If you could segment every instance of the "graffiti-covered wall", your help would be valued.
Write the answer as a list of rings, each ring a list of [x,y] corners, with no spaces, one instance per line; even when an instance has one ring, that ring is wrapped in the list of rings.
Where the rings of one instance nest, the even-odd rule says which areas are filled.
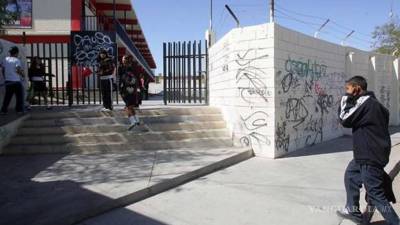
[[[257,155],[276,158],[298,149],[316,144],[346,134],[352,134],[348,129],[343,129],[338,122],[337,113],[340,99],[344,92],[344,84],[346,79],[356,75],[361,75],[367,78],[369,86],[369,90],[374,91],[380,102],[390,110],[391,114],[390,123],[394,125],[399,123],[398,74],[399,62],[390,56],[381,55],[335,44],[314,38],[280,26],[276,24],[268,24],[257,26],[234,29],[214,45],[210,50],[210,103],[221,108],[224,112],[228,125],[231,129],[233,137],[239,144],[253,147]]]
[[[273,158],[274,140],[274,91],[273,40],[273,27],[269,24],[265,25],[234,29],[211,48],[209,58],[210,62],[209,66],[210,72],[210,104],[220,107],[223,112],[229,128],[231,129],[233,138],[238,144],[246,146],[252,146],[255,152],[259,155],[264,155]]]
[[[337,120],[337,112],[338,106],[343,90],[344,83],[347,77],[345,69],[346,59],[346,51],[343,47],[307,36],[275,25],[275,61],[276,75],[275,79],[276,95],[276,117],[275,142],[276,144],[275,155],[279,156],[303,147],[312,145],[342,135],[343,131]]]

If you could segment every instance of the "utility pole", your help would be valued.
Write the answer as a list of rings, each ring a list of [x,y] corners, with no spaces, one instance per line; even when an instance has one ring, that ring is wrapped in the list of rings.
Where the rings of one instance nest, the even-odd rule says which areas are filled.
[[[208,46],[209,47],[211,47],[215,42],[215,32],[213,30],[213,0],[210,0],[210,15],[209,28],[206,32],[206,38]]]
[[[210,20],[209,29],[212,30],[213,28],[213,0],[210,0]]]
[[[271,23],[275,22],[275,18],[274,14],[275,8],[275,4],[274,0],[270,0],[270,11],[269,16],[270,14],[269,22]]]

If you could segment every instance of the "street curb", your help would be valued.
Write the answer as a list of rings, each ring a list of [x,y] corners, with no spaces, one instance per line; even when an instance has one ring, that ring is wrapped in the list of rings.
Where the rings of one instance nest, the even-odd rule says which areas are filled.
[[[110,201],[110,202],[95,207],[72,218],[71,217],[63,218],[58,218],[59,225],[68,225],[81,223],[89,219],[105,213],[115,209],[124,207],[146,199],[184,184],[217,171],[221,170],[254,157],[254,153],[252,149],[247,149],[246,151],[242,152],[230,157],[203,167],[182,175],[176,177],[166,181],[148,187],[124,196]]]

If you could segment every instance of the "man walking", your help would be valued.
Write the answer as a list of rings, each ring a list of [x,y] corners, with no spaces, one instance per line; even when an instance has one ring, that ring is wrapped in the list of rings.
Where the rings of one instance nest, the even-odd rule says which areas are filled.
[[[16,97],[16,111],[18,114],[22,114],[24,110],[24,93],[23,86],[22,82],[24,75],[22,68],[22,63],[18,57],[19,51],[18,47],[14,46],[9,51],[10,56],[5,58],[2,63],[4,77],[6,89],[6,92],[4,97],[3,104],[1,110],[1,114],[5,115],[8,111],[8,107],[14,94]]]
[[[391,149],[391,144],[390,135],[388,130],[389,118],[389,111],[381,104],[377,100],[373,92],[367,90],[367,83],[366,79],[360,76],[356,76],[346,81],[346,96],[343,96],[339,108],[339,118],[342,125],[347,128],[352,128],[353,138],[353,154],[354,158],[349,164],[346,170],[344,179],[347,198],[346,207],[342,210],[337,212],[338,216],[349,219],[358,224],[363,224],[363,218],[359,208],[360,193],[360,189],[363,183],[366,190],[368,204],[375,207],[383,216],[388,224],[393,225],[400,225],[400,221],[389,201],[396,202],[393,194],[392,199],[388,199],[388,193],[387,189],[391,189],[391,183],[385,182],[388,176],[384,170],[388,162]]]

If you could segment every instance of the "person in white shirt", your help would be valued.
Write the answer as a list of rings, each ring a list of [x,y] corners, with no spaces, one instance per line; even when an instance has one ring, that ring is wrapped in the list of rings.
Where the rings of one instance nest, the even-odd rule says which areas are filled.
[[[19,51],[18,47],[14,46],[9,50],[10,56],[5,58],[2,63],[3,73],[6,89],[6,93],[4,97],[3,104],[1,110],[1,114],[7,114],[9,105],[13,96],[16,95],[16,105],[15,109],[18,114],[22,114],[24,111],[24,99],[23,86],[22,81],[24,76],[24,72],[22,68],[22,63],[18,57]]]

